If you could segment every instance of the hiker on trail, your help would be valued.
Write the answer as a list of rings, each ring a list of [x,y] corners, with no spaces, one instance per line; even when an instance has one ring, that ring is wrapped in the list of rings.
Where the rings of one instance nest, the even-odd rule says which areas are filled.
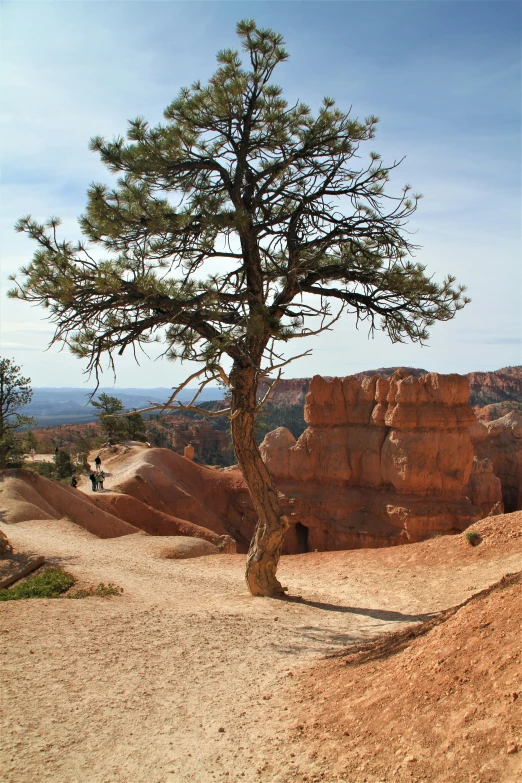
[[[97,489],[101,491],[102,489],[103,491],[103,483],[105,476],[105,475],[102,470],[101,472],[97,474]]]
[[[89,479],[91,480],[92,486],[92,490],[93,492],[96,491],[97,476],[93,473],[95,472],[91,472]]]
[[[59,449],[57,445],[55,448],[55,456],[57,456],[59,451]]]
[[[35,454],[35,450],[36,449],[32,448],[30,450],[30,455],[32,460],[34,460]]]
[[[71,479],[71,487],[76,488],[77,488],[78,484],[77,478],[74,474]]]
[[[95,459],[96,472],[99,473],[101,470],[101,459],[99,454],[98,454]]]

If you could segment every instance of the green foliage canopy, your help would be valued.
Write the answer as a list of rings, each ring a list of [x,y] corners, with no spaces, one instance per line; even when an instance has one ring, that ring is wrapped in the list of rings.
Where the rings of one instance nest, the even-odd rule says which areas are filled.
[[[91,404],[99,411],[95,414],[99,420],[102,433],[108,440],[109,442],[116,443],[125,437],[127,432],[127,423],[119,414],[124,411],[125,407],[120,399],[109,395],[105,393],[100,393],[98,400],[91,399]]]
[[[64,479],[73,475],[74,469],[69,452],[65,450],[58,450],[54,456],[55,474],[58,479]]]
[[[373,139],[378,118],[355,119],[327,96],[315,115],[304,102],[289,105],[272,79],[276,67],[288,59],[282,36],[245,19],[236,26],[244,57],[230,48],[217,53],[218,68],[205,87],[198,81],[183,90],[164,112],[165,122],[152,126],[142,117],[130,121],[126,136],[109,141],[97,136],[90,143],[110,172],[118,176],[115,188],[98,182],[89,187],[87,208],[79,223],[86,241],[100,248],[103,258],[95,258],[86,242],[59,241],[57,217],[42,224],[28,216],[19,221],[16,228],[36,241],[38,248],[10,295],[46,306],[56,327],[54,340],[63,341],[97,373],[104,356],[113,367],[113,355],[156,340],[163,342],[166,357],[200,361],[212,373],[225,355],[236,365],[255,367],[256,379],[281,363],[277,343],[321,332],[344,310],[388,334],[392,341],[426,341],[431,324],[450,319],[468,300],[452,276],[437,284],[412,257],[415,250],[403,229],[419,200],[407,184],[397,197],[384,192],[391,172],[399,163],[384,165],[378,153],[370,151],[368,165],[359,165],[361,144]]]

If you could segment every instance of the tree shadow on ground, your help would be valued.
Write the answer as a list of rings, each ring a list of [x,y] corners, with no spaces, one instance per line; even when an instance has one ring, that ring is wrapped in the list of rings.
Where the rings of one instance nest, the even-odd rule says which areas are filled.
[[[431,619],[435,613],[417,614],[406,614],[396,611],[347,606],[308,600],[298,596],[283,596],[277,600],[301,604],[325,611],[346,613],[365,616],[384,621],[403,622],[421,622]]]
[[[59,556],[51,555],[46,557],[45,566],[61,567],[65,569],[69,566],[78,562],[79,561],[79,557],[75,555],[71,555],[69,556],[65,555]]]

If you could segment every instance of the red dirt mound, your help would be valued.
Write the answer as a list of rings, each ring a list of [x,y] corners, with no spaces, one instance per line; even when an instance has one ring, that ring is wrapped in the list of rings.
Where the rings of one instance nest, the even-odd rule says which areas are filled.
[[[192,537],[178,536],[170,542],[168,546],[164,546],[156,550],[158,557],[164,559],[172,559],[177,560],[194,558],[220,554],[220,550],[211,542]]]
[[[130,496],[163,513],[205,528],[219,535],[229,534],[240,544],[239,551],[246,551],[255,525],[255,516],[250,498],[240,471],[236,469],[220,470],[199,465],[169,450],[133,446],[129,448],[115,447],[102,451],[102,465],[113,475],[106,483],[107,487]]]
[[[84,494],[68,486],[49,480],[29,470],[17,469],[3,471],[0,477],[2,488],[0,506],[3,522],[14,523],[30,520],[60,519],[66,517],[100,538],[112,538],[139,532],[137,528],[98,507]]]
[[[339,659],[323,662],[309,672],[302,687],[296,734],[297,753],[305,753],[314,759],[319,755],[329,760],[331,779],[352,782],[391,780],[434,783],[517,783],[522,780],[522,652],[520,643],[522,623],[522,581],[519,575],[503,578],[501,582],[469,599],[462,607],[447,611],[422,626],[384,637]]]
[[[182,519],[157,510],[135,498],[125,494],[110,493],[112,494],[97,494],[92,497],[92,502],[118,518],[154,536],[188,536],[203,539],[217,545],[220,541],[220,536],[207,529]]]

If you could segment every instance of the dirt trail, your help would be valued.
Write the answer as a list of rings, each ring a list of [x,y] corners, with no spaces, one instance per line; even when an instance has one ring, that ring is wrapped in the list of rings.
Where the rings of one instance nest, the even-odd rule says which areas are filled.
[[[186,561],[161,560],[157,555],[158,545],[169,541],[139,534],[103,541],[66,520],[41,520],[2,526],[16,549],[38,553],[70,570],[85,585],[112,582],[124,587],[123,596],[103,599],[32,601],[0,603],[0,722],[2,776],[6,783],[204,783],[215,781],[275,782],[345,780],[334,776],[328,761],[306,758],[293,746],[298,709],[303,709],[298,681],[325,653],[425,618],[439,610],[455,604],[522,565],[521,519],[515,514],[484,522],[484,544],[472,549],[460,535],[393,549],[310,554],[281,558],[281,580],[299,600],[279,601],[249,597],[243,580],[243,555],[219,555]]]

